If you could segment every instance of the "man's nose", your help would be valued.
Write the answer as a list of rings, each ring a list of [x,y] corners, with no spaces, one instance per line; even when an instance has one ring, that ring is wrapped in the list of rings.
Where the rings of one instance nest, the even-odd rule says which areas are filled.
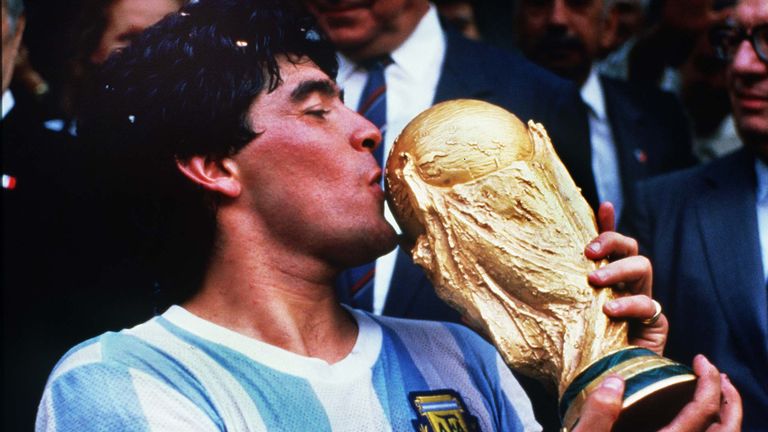
[[[382,135],[379,129],[372,123],[363,116],[353,112],[355,129],[353,132],[353,143],[356,149],[373,152],[377,146],[382,144]]]
[[[768,66],[760,60],[752,44],[748,39],[744,39],[739,44],[733,57],[731,64],[731,69],[737,73],[757,73],[768,74]]]
[[[550,25],[557,26],[567,26],[569,14],[568,6],[566,4],[564,0],[554,0],[552,4],[552,8],[550,16]]]

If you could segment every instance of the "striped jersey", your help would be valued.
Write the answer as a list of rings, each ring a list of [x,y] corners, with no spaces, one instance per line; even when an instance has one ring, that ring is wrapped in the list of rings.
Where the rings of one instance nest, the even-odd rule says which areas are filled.
[[[534,418],[530,402],[493,347],[470,330],[458,325],[377,316],[351,309],[359,327],[357,342],[349,355],[333,365],[316,358],[302,356],[259,341],[204,320],[176,305],[165,313],[131,329],[107,333],[76,346],[61,359],[50,376],[39,407],[36,431],[325,431],[508,431],[541,430]]]

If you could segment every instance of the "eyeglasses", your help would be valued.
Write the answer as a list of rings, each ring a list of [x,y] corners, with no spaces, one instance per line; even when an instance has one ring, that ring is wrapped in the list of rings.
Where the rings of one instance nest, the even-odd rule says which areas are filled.
[[[733,25],[725,25],[712,28],[709,34],[711,44],[715,51],[716,56],[722,60],[728,62],[732,61],[741,42],[746,39],[750,41],[759,59],[764,63],[768,63],[768,22],[754,27],[748,30],[742,27],[737,27]]]

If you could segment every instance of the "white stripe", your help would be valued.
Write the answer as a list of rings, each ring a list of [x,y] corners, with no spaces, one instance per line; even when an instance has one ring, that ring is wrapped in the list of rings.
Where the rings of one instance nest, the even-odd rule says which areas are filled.
[[[384,411],[372,382],[372,369],[381,351],[383,337],[381,327],[363,312],[347,308],[357,321],[359,330],[356,343],[351,352],[342,360],[308,377],[308,381],[329,418],[331,429],[335,432],[345,431],[354,432],[363,430],[380,431],[391,431],[391,425]],[[361,413],[352,417],[348,413]],[[362,383],[368,383],[363,387]]]
[[[369,376],[366,381],[361,376],[359,380],[334,383],[325,380],[321,381],[310,381],[311,386],[329,418],[331,430],[337,432],[377,431],[386,432],[392,430],[390,423],[384,412],[370,378],[372,374],[369,371]],[[363,387],[362,383],[369,383]]]
[[[39,406],[36,419],[35,428],[35,432],[56,432],[56,425],[55,412],[53,406],[52,395],[49,387],[46,388]]]
[[[132,369],[128,370],[132,378],[134,389],[148,424],[150,431],[174,431],[197,432],[209,432],[218,431],[217,427],[207,415],[183,395],[151,376],[139,370]]]
[[[49,378],[49,383],[54,381],[64,374],[75,368],[88,364],[100,362],[102,359],[102,346],[100,342],[96,342],[77,351],[66,357],[61,364],[58,365]]]
[[[6,175],[2,175],[2,188],[8,188],[10,184],[10,176]]]
[[[171,333],[154,320],[153,320],[125,332],[133,335],[151,344],[164,351],[185,365],[195,377],[205,388],[209,395],[212,402],[221,416],[227,430],[238,431],[266,431],[266,427],[258,411],[251,398],[236,379],[219,364],[198,348],[180,339],[175,335]],[[247,419],[243,414],[248,412]]]
[[[538,432],[543,429],[536,420],[534,415],[531,402],[518,382],[513,376],[511,379],[501,379],[500,384],[503,391],[509,401],[514,408],[522,424],[525,431]],[[496,361],[498,372],[500,377],[511,373],[507,365],[505,364],[500,355],[497,354]]]

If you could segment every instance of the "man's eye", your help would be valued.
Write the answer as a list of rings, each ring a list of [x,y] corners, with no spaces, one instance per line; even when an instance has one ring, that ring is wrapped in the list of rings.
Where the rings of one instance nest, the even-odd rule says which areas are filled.
[[[325,118],[325,117],[330,111],[331,110],[323,109],[313,109],[308,111],[307,110],[306,114],[320,118]]]

